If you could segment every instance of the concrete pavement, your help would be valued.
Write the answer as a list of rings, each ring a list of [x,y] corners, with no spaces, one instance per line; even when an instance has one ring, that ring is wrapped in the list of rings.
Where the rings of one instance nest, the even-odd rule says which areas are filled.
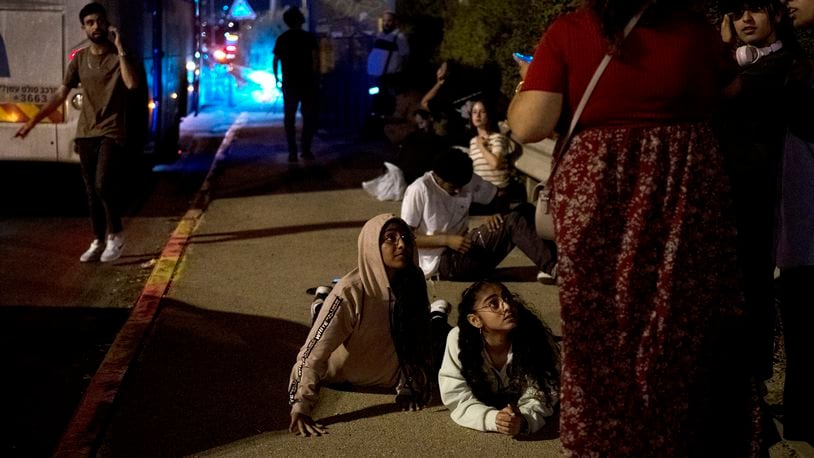
[[[309,296],[304,291],[349,271],[355,266],[357,233],[368,218],[383,212],[399,213],[399,202],[378,202],[361,189],[360,182],[380,175],[382,162],[391,158],[388,144],[341,138],[319,139],[315,142],[316,161],[289,165],[280,116],[266,113],[245,114],[228,148],[223,151],[209,182],[210,201],[192,234],[138,359],[133,363],[121,388],[99,451],[100,456],[173,456],[195,454],[219,456],[338,455],[462,455],[508,454],[558,456],[559,445],[554,425],[534,440],[516,441],[506,437],[467,430],[452,423],[444,406],[436,405],[414,414],[395,410],[392,394],[348,392],[324,389],[315,417],[329,425],[329,435],[318,438],[298,438],[287,432],[289,418],[286,394],[289,371],[307,333]],[[535,283],[536,268],[517,250],[501,265],[509,286],[531,302],[555,331],[559,330],[556,288]],[[456,303],[465,283],[435,282],[430,285],[431,295]],[[230,115],[210,115],[209,122],[225,124]],[[207,131],[204,118],[196,128]]]
[[[286,394],[289,371],[308,330],[310,297],[304,290],[342,275],[356,266],[356,237],[366,219],[383,212],[399,213],[399,202],[378,202],[361,189],[360,183],[381,173],[381,162],[393,158],[389,145],[350,138],[319,138],[315,143],[316,162],[288,165],[281,119],[276,114],[215,112],[188,119],[184,127],[196,140],[221,135],[232,125],[230,139],[222,145],[215,167],[205,185],[202,206],[151,327],[127,373],[105,426],[98,456],[346,456],[350,455],[461,456],[509,455],[560,456],[560,447],[555,422],[535,437],[522,440],[468,430],[454,424],[443,406],[436,404],[420,412],[400,412],[393,406],[393,394],[354,392],[324,389],[314,417],[329,427],[329,435],[317,438],[298,438],[287,432],[289,418]],[[535,283],[536,268],[516,249],[501,266],[500,272],[511,289],[521,294],[558,334],[560,329],[556,287]],[[456,303],[466,283],[430,282],[430,295]],[[772,457],[814,456],[810,447],[783,443],[772,449]]]

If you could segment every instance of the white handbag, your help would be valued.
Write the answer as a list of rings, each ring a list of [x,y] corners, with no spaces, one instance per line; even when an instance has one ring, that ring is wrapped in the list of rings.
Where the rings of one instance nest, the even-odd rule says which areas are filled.
[[[547,186],[553,178],[564,154],[579,119],[599,79],[611,60],[611,54],[606,54],[600,62],[581,99],[572,118],[567,134],[559,139],[554,151],[550,172],[547,177],[534,187],[532,194],[532,199],[536,200],[535,223],[536,232],[541,239],[555,240],[555,226],[550,210],[551,186]],[[648,2],[637,14],[630,19],[623,32],[623,37],[627,37],[634,27],[650,3]]]

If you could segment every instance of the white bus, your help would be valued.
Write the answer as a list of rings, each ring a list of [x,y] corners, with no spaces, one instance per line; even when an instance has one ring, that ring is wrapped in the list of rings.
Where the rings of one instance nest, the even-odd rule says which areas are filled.
[[[61,84],[65,70],[74,53],[89,43],[79,21],[79,10],[91,0],[32,0],[18,1],[0,0],[0,140],[0,160],[78,162],[78,156],[74,151],[73,142],[81,101],[81,90],[72,91],[63,107],[37,125],[24,140],[12,138],[21,125],[40,110]],[[196,0],[100,0],[108,11],[109,21],[121,30],[125,46],[134,53],[142,55],[148,85],[133,96],[132,116],[128,113],[127,127],[143,140],[133,142],[148,151],[165,154],[175,152],[180,118],[186,114],[189,104],[195,97],[192,72],[187,70],[187,62],[194,62],[196,7]]]

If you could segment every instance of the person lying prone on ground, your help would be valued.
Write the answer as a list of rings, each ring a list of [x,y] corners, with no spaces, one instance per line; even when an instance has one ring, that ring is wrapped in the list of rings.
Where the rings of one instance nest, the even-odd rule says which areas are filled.
[[[558,399],[559,349],[549,328],[500,282],[479,281],[465,290],[459,305],[458,326],[449,332],[444,357],[439,375],[439,386],[443,403],[450,411],[451,418],[459,425],[481,431],[499,432],[513,437],[523,433],[535,433],[545,424],[545,419],[551,416]]]
[[[425,279],[416,262],[416,249],[410,229],[401,219],[391,214],[381,214],[367,221],[358,237],[358,267],[343,277],[326,298],[298,355],[290,376],[289,395],[291,422],[289,431],[306,436],[323,434],[326,428],[312,420],[312,411],[317,403],[320,386],[327,383],[345,383],[361,387],[396,388],[396,400],[404,410],[417,410],[426,405],[430,396],[433,376],[430,336],[430,310]]]

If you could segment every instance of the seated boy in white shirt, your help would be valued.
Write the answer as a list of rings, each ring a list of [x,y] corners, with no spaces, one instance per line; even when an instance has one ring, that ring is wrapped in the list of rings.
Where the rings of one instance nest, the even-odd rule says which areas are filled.
[[[498,192],[494,186],[473,173],[472,161],[466,153],[456,149],[451,149],[436,155],[433,168],[408,186],[402,202],[401,216],[414,231],[419,252],[420,265],[426,277],[438,275],[441,279],[458,280],[476,280],[486,277],[507,255],[516,245],[541,270],[537,279],[544,283],[554,283],[550,272],[556,264],[556,250],[553,242],[544,241],[537,236],[534,225],[534,206],[525,202],[507,213],[490,216],[485,224],[471,231],[468,230],[469,208],[472,203],[489,204]]]

